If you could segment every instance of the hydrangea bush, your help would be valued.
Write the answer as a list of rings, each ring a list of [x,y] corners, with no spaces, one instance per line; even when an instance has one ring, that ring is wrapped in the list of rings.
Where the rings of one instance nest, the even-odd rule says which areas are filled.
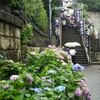
[[[21,69],[19,73],[13,74],[6,80],[1,80],[0,83],[0,100],[91,100],[89,90],[84,80],[82,80],[83,77],[79,71],[73,69],[77,69],[75,65],[74,67],[71,61],[71,57],[67,54],[69,53],[65,52],[60,48],[52,47],[50,45],[50,47],[41,52],[34,52],[28,53],[27,58],[27,62]],[[78,67],[80,66],[78,65],[77,65]],[[18,65],[17,67],[19,67]]]

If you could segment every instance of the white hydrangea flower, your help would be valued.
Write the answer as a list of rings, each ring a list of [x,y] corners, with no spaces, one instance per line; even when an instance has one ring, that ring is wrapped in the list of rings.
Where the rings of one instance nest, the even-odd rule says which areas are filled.
[[[31,74],[26,74],[27,80],[28,78],[29,83],[32,83],[33,82],[33,78]]]
[[[63,61],[62,64],[64,66],[66,66],[68,64]]]
[[[12,75],[11,77],[10,75],[10,80],[14,80],[14,81],[18,79],[19,77],[19,75]]]
[[[6,85],[5,86],[4,84],[3,89],[7,89],[11,86],[8,84]]]
[[[49,74],[54,74],[58,73],[54,70],[50,70],[46,72]]]
[[[33,51],[29,53],[34,56],[35,54],[36,56],[36,52]]]
[[[50,83],[54,82],[50,79],[45,80]]]

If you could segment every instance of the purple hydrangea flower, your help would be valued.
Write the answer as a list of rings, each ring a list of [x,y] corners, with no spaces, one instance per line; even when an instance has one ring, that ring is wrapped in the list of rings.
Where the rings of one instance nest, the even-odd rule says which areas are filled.
[[[83,66],[79,64],[74,64],[72,67],[73,70],[76,71],[80,71],[84,70],[84,66]]]
[[[78,87],[75,92],[75,95],[79,97],[83,96],[82,95],[82,92],[80,88]]]
[[[86,100],[92,100],[91,97],[91,95],[89,90],[86,86],[86,88],[83,93],[84,97],[85,95]]]
[[[86,97],[85,95],[86,100],[92,100],[91,95],[87,95]]]
[[[4,89],[6,90],[9,89],[10,85],[8,84],[6,85],[4,85],[3,88]]]

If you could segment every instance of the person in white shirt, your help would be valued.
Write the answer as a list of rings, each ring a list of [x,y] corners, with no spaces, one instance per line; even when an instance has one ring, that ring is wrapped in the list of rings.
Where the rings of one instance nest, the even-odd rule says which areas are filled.
[[[69,53],[71,56],[73,64],[75,64],[75,58],[76,50],[73,48],[72,47],[69,51]]]

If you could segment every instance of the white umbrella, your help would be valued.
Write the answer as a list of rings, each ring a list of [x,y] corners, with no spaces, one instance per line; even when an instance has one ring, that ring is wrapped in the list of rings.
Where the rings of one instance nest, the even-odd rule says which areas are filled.
[[[81,44],[77,42],[73,42],[75,46],[81,46]]]
[[[81,46],[80,43],[76,42],[68,42],[63,45],[67,47],[72,47]]]
[[[64,44],[64,46],[69,47],[76,47],[71,43],[73,42],[68,42]]]

